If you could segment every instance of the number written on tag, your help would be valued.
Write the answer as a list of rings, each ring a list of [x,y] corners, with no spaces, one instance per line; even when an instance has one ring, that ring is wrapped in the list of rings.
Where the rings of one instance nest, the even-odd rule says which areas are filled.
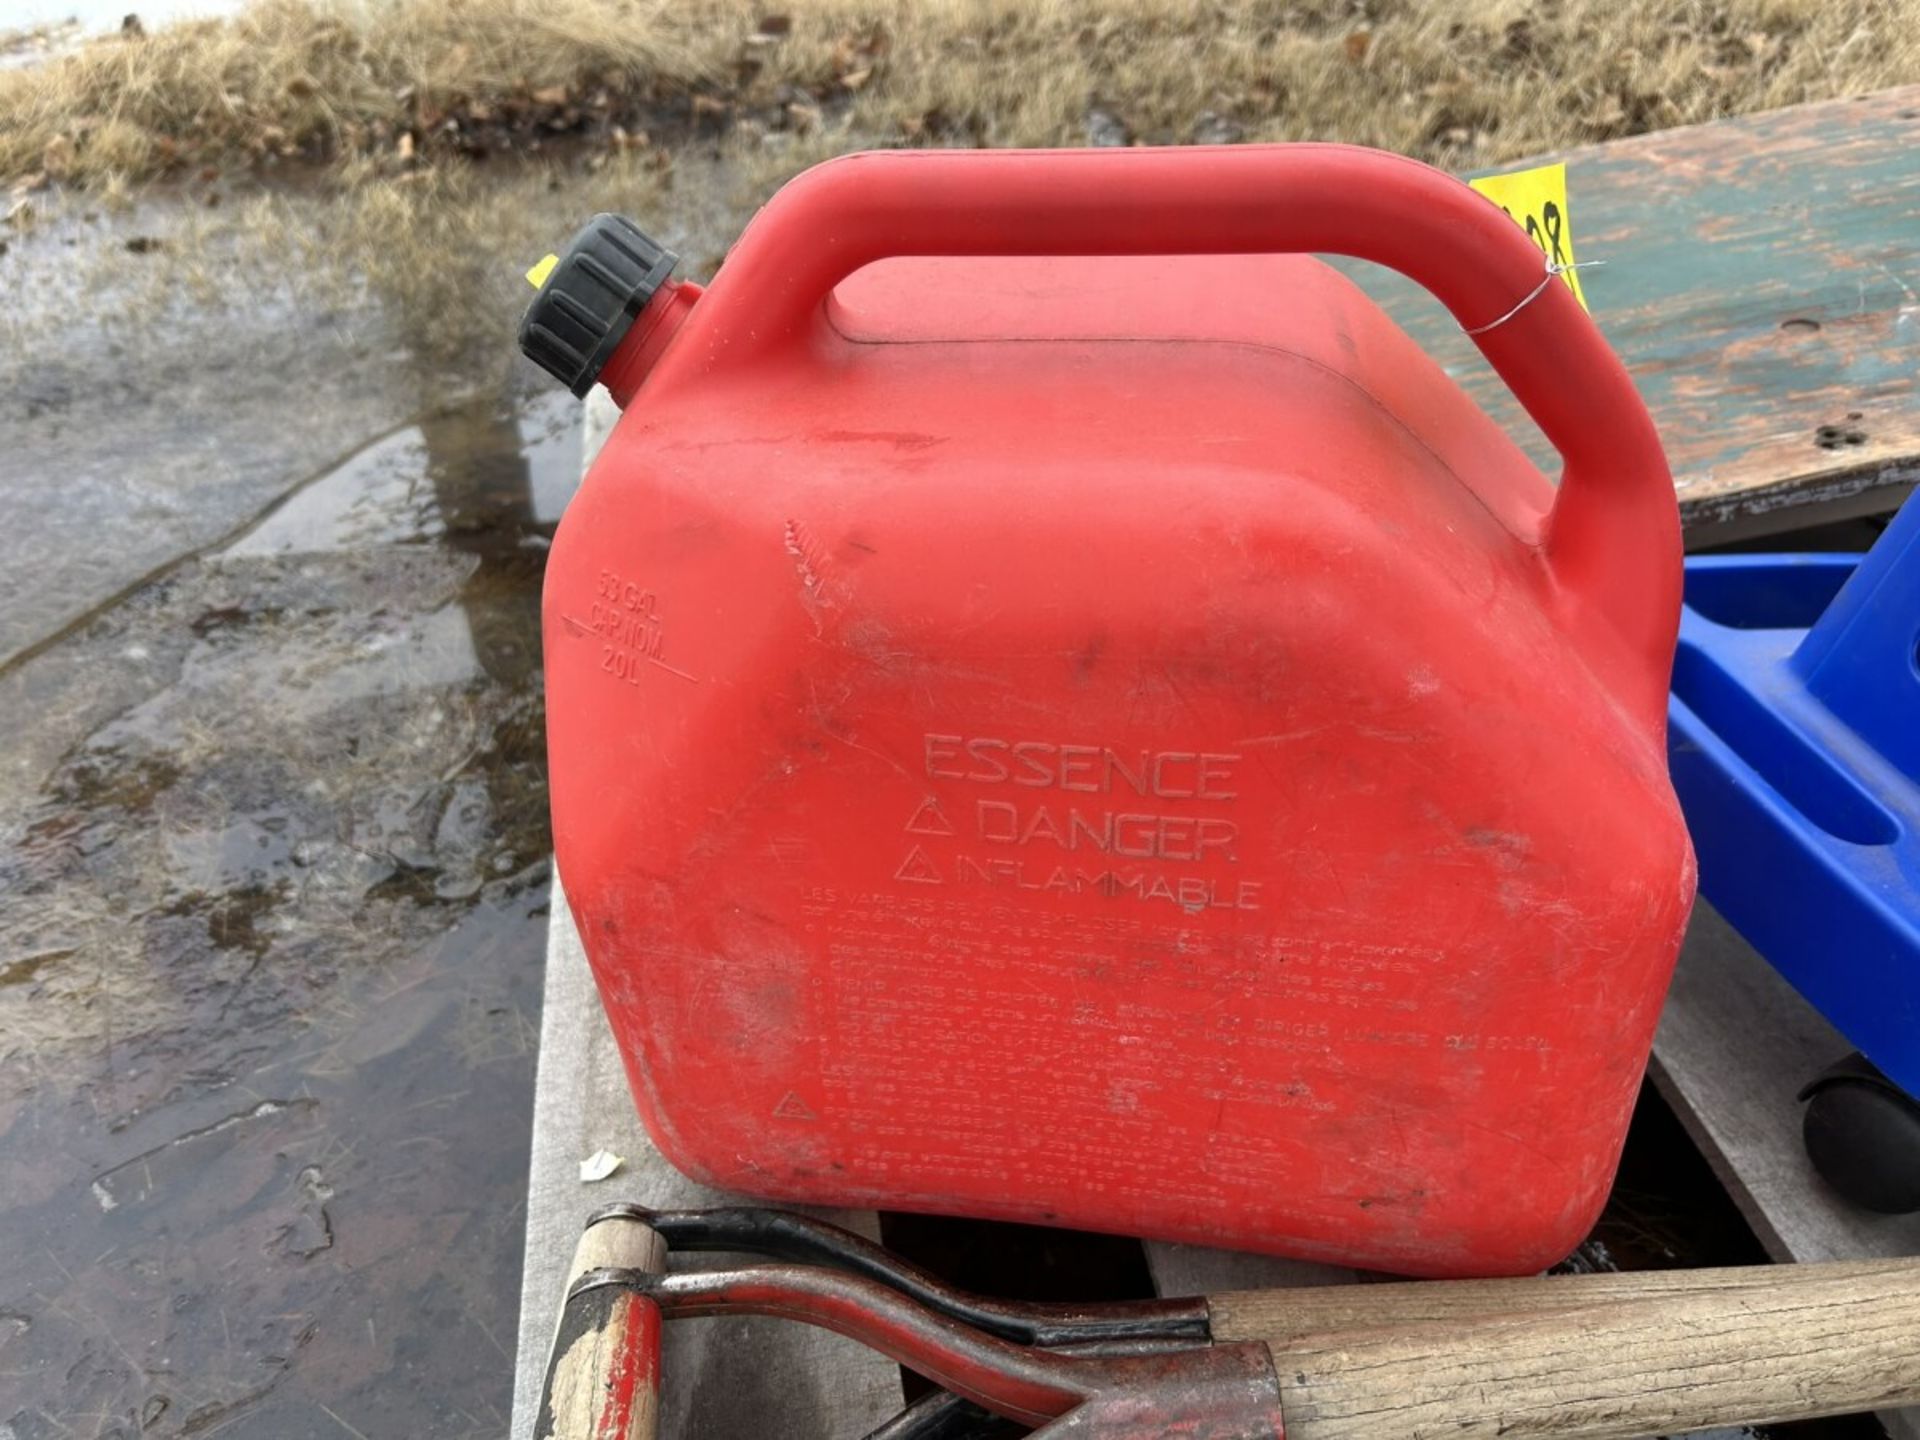
[[[1588,308],[1575,265],[1564,163],[1555,163],[1511,174],[1483,177],[1470,181],[1471,187],[1497,205],[1524,229],[1550,263],[1560,268],[1559,273],[1583,308]]]

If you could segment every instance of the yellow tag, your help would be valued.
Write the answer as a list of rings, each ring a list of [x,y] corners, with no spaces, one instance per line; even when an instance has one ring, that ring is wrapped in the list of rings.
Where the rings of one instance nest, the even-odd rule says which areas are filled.
[[[1575,265],[1564,163],[1555,163],[1512,174],[1478,178],[1469,182],[1472,188],[1498,205],[1509,217],[1522,227],[1559,273],[1583,308],[1588,308]]]
[[[536,289],[542,288],[559,262],[558,254],[548,254],[525,273],[525,279]]]

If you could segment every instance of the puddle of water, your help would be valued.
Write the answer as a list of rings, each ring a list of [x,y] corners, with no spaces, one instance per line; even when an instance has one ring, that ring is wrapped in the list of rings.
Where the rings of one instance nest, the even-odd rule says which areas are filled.
[[[576,405],[550,394],[512,419],[513,436],[471,424],[465,413],[433,417],[379,439],[346,460],[322,482],[302,488],[221,552],[225,559],[338,551],[381,545],[440,543],[467,549],[477,537],[483,550],[509,540],[538,548],[557,521],[579,480],[580,448]],[[497,516],[507,510],[525,516],[515,537],[496,534]],[[443,481],[448,475],[459,477],[451,490]]]
[[[507,1428],[550,853],[538,641],[538,591],[552,528],[579,478],[578,405],[547,387],[531,404],[436,404],[449,380],[375,292],[322,282],[221,234],[196,242],[191,195],[93,215],[79,198],[9,240],[0,273],[23,301],[0,319],[0,504],[14,521],[0,536],[0,1079],[0,1440],[102,1437],[500,1436]],[[690,255],[716,255],[740,220],[730,186],[689,179],[659,224]],[[454,384],[496,376],[512,346],[505,318]],[[218,305],[195,290],[195,269],[219,276]]]
[[[12,524],[0,528],[0,667],[189,552],[220,541],[282,495],[297,477],[337,460],[350,445],[431,407],[448,388],[494,385],[511,364],[524,383],[535,371],[513,357],[525,255],[463,251],[434,256],[435,273],[465,275],[482,264],[497,285],[429,303],[404,286],[378,285],[352,267],[359,250],[339,237],[341,196],[288,184],[269,193],[241,172],[205,184],[191,177],[118,208],[76,191],[35,192],[36,221],[0,243],[0,487],[0,503]],[[755,199],[729,161],[697,151],[676,158],[674,187],[647,190],[659,205],[644,218],[699,276],[720,253]],[[626,203],[593,174],[560,190],[539,192],[525,251],[559,243],[593,210]],[[391,543],[438,521],[382,494],[365,495],[359,512],[320,516],[337,543]],[[531,507],[544,523],[572,481],[534,452],[553,441],[530,434]],[[434,338],[433,317],[450,302],[467,314],[457,350]],[[418,435],[394,437],[361,463],[373,470],[410,463],[397,453],[425,443]],[[292,534],[322,499],[311,491],[281,527]]]
[[[507,1425],[549,855],[536,612],[547,539],[578,473],[577,406],[552,395],[518,411],[487,401],[441,410],[355,453],[229,544],[189,560],[32,658],[0,671],[0,725],[64,742],[29,746],[0,777],[0,1175],[0,1431],[18,1439],[142,1436],[500,1436]]]
[[[0,667],[199,547],[218,543],[309,472],[333,462],[354,439],[388,429],[429,403],[445,369],[416,364],[388,316],[349,295],[333,310],[299,288],[299,275],[250,262],[239,233],[194,241],[199,216],[178,197],[144,200],[123,210],[91,206],[84,196],[40,197],[62,211],[11,238],[0,258],[0,281],[12,299],[0,321],[0,498],[12,523],[0,529]],[[200,268],[222,273],[220,304],[205,304],[192,280]],[[128,242],[152,237],[160,249],[136,254]]]

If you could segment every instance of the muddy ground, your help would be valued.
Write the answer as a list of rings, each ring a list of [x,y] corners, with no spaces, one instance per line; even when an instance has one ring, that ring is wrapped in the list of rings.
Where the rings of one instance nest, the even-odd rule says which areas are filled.
[[[50,326],[13,355],[0,414],[0,725],[7,735],[0,785],[0,1436],[498,1436],[505,1430],[549,872],[536,599],[547,543],[579,471],[577,405],[508,364],[508,336],[490,364],[436,368],[370,303],[317,314],[274,304],[266,285],[256,303],[178,311],[132,327],[105,323],[95,294],[83,324]],[[14,294],[58,312],[62,269],[150,224],[152,215],[37,231],[0,258]]]

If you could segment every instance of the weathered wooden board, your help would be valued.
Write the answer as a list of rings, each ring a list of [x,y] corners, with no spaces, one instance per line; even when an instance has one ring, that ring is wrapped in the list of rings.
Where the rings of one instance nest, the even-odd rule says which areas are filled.
[[[1920,86],[1863,98],[1801,107],[1566,151],[1569,204],[1579,260],[1607,262],[1581,276],[1594,315],[1633,373],[1667,444],[1691,544],[1704,543],[1892,509],[1920,477],[1920,222]],[[1363,284],[1515,434],[1529,436],[1535,458],[1548,467],[1551,454],[1448,315],[1399,276],[1355,269]]]
[[[1776,1260],[1802,1262],[1920,1255],[1920,1216],[1871,1216],[1837,1199],[1815,1175],[1801,1145],[1798,1088],[1827,1065],[1853,1048],[1705,903],[1698,905],[1656,1042],[1652,1076],[1729,1189],[1763,1243]],[[1881,1413],[1894,1440],[1920,1440],[1920,1413],[1912,1409]]]
[[[1371,1278],[1346,1267],[1174,1243],[1150,1242],[1145,1245],[1146,1257],[1156,1293],[1168,1298],[1252,1289],[1315,1287],[1353,1283]]]
[[[1762,1242],[1775,1259],[1803,1261],[1920,1255],[1920,1215],[1877,1216],[1847,1205],[1827,1190],[1814,1173],[1801,1145],[1799,1089],[1823,1068],[1854,1049],[1715,912],[1702,902],[1695,916],[1656,1042],[1652,1076],[1721,1176]]]

